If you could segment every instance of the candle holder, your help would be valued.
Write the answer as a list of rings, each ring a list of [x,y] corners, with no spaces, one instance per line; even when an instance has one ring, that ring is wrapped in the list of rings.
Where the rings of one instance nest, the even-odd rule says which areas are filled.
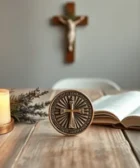
[[[15,119],[11,118],[11,122],[10,122],[6,124],[0,125],[0,135],[5,134],[12,131],[14,127],[14,120]]]

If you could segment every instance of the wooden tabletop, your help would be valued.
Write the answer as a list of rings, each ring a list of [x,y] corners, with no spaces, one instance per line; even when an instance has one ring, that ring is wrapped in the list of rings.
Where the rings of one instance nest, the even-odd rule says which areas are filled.
[[[10,133],[0,136],[0,168],[140,168],[140,132],[132,130],[130,131],[125,131],[108,127],[92,125],[84,132],[76,136],[69,137],[60,134],[53,128],[48,119],[39,121],[37,124],[29,125],[31,124],[16,124],[14,130]],[[87,90],[82,90],[82,92],[89,96],[92,101],[104,95],[101,91]],[[50,91],[48,95],[44,96],[40,101],[45,100],[50,100],[60,91]],[[24,90],[18,90],[17,93],[29,91],[26,89]]]

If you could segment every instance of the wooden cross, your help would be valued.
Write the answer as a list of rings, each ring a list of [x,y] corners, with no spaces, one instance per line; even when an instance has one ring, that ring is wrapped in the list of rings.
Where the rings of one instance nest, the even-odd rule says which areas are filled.
[[[80,26],[84,26],[88,24],[88,17],[86,16],[75,16],[75,4],[72,2],[68,3],[67,3],[65,7],[66,16],[54,16],[52,20],[53,24],[58,25],[65,25],[66,27],[67,39],[66,56],[66,60],[64,60],[68,63],[70,63],[74,62],[75,44],[75,34],[73,33],[76,33],[74,29],[75,29],[77,25]],[[74,26],[68,26],[70,25],[68,20],[74,21],[72,22],[76,25]],[[72,34],[72,29],[74,30]],[[72,43],[71,45],[70,47],[70,43]]]
[[[70,117],[69,124],[69,128],[76,128],[75,120],[74,116],[74,112],[76,112],[84,114],[84,109],[74,109],[74,98],[71,98],[73,99],[69,102],[70,104],[70,109],[61,109],[61,112],[60,113],[62,114],[66,112],[70,112]]]

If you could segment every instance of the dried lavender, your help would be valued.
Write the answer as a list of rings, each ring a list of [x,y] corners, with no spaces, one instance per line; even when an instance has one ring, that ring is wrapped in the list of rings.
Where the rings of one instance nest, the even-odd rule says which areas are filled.
[[[44,108],[50,104],[50,102],[48,101],[40,103],[35,103],[37,104],[32,105],[33,101],[35,98],[39,98],[44,95],[48,93],[48,91],[45,91],[41,92],[39,88],[34,89],[36,90],[29,91],[29,92],[25,94],[21,94],[17,96],[11,94],[10,98],[11,112],[12,117],[16,120],[15,121],[21,122],[21,121],[29,123],[34,123],[37,121],[34,118],[34,116],[46,117],[47,115],[47,113],[43,111]],[[11,90],[10,93],[14,92],[14,90]]]

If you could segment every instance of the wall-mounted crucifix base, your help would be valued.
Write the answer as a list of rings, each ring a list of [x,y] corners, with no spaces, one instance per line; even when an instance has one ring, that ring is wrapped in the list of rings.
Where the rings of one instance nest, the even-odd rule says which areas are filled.
[[[75,60],[75,42],[73,46],[73,51],[69,51],[67,47],[65,59],[65,63],[73,63]]]

